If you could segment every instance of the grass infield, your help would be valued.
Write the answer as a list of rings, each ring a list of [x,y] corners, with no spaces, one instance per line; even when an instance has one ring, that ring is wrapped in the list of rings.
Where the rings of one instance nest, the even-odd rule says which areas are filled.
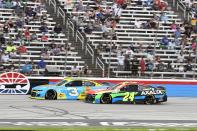
[[[0,127],[0,131],[197,131],[197,128],[145,128],[147,127],[143,128],[126,128],[110,127],[106,127],[108,128],[102,127],[86,127],[88,128],[82,127],[83,128],[77,127],[59,127],[55,128],[53,127],[49,128],[43,127],[32,128],[28,127]]]

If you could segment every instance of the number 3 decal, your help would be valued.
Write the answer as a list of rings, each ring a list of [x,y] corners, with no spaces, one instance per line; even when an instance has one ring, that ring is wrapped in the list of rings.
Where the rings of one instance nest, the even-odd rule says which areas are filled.
[[[135,93],[133,91],[132,93],[126,92],[126,94],[123,99],[123,101],[134,101],[134,97]]]
[[[78,96],[79,94],[77,90],[77,88],[73,87],[68,87],[67,90],[69,95],[72,96]]]

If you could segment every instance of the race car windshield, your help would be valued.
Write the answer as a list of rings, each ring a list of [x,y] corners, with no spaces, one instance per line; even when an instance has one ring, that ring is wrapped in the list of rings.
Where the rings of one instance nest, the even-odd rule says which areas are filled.
[[[109,90],[114,90],[122,84],[118,84],[107,88]]]
[[[65,80],[63,80],[59,82],[55,85],[57,86],[61,86],[68,81]]]

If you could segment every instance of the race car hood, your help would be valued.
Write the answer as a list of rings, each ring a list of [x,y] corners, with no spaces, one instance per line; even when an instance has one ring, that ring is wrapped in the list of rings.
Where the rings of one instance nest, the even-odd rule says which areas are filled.
[[[108,90],[104,89],[106,90],[102,89],[97,89],[99,90],[91,90],[86,93],[89,94],[99,94],[108,93],[112,92],[112,90]]]
[[[33,90],[41,90],[39,91],[44,90],[50,89],[57,88],[58,88],[58,86],[52,85],[39,85],[41,86],[37,86],[32,89]]]

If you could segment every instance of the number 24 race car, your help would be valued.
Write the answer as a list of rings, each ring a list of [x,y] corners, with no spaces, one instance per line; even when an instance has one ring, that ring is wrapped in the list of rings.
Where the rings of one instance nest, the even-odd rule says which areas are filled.
[[[91,90],[86,93],[86,95],[85,102],[92,103],[101,103],[105,104],[116,103],[137,103],[150,104],[154,104],[164,102],[168,101],[167,100],[167,96],[166,91],[164,87],[153,87],[149,85],[141,85],[135,82],[123,82],[119,84],[114,86],[109,87],[105,90]]]

